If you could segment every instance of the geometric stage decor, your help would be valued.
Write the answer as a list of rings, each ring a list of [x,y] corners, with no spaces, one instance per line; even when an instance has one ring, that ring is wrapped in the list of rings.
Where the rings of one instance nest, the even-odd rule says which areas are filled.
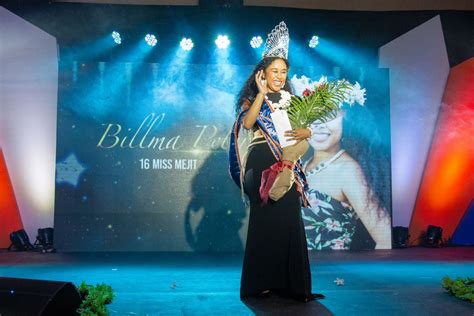
[[[3,154],[3,151],[0,147],[0,220],[0,248],[7,248],[10,244],[9,234],[12,232],[23,228],[23,226],[19,212],[13,189]]]
[[[426,229],[430,225],[440,226],[443,230],[443,240],[449,240],[458,226],[474,197],[474,76],[474,58],[471,58],[451,69],[445,90],[436,128],[417,198],[409,229],[411,245],[419,244]]]
[[[457,245],[471,246],[474,245],[474,200],[472,200],[469,207],[461,221],[452,237],[451,243]]]

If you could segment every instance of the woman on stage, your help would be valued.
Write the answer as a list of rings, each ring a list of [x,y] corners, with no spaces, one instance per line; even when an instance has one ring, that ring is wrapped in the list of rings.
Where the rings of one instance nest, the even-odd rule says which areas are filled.
[[[311,294],[311,274],[308,257],[306,238],[301,215],[301,205],[307,205],[307,201],[304,193],[306,182],[300,161],[286,166],[294,171],[295,181],[290,190],[278,201],[269,200],[265,203],[261,198],[260,189],[262,172],[282,161],[282,150],[270,114],[277,109],[285,109],[291,96],[291,89],[287,80],[289,65],[287,58],[289,39],[288,30],[282,21],[272,32],[267,40],[263,57],[241,90],[236,106],[237,117],[231,137],[230,158],[230,170],[235,182],[240,185],[248,197],[250,204],[249,224],[241,280],[240,297],[244,298],[249,296],[264,297],[273,293],[294,298],[305,302],[324,297],[322,294]],[[241,128],[254,132],[245,160],[239,154],[238,137]],[[311,136],[311,129],[296,129],[285,132],[289,140],[302,140]]]

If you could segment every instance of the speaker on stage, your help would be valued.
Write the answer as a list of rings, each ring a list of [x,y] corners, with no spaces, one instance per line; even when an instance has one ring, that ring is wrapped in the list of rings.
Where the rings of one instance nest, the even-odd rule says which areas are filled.
[[[409,235],[409,231],[408,227],[396,226],[392,228],[392,247],[395,248],[407,248],[408,246]]]
[[[81,297],[75,285],[70,282],[34,280],[30,279],[10,278],[0,277],[0,316],[39,315],[43,316],[52,315],[79,315],[75,312],[79,307],[81,303]]]

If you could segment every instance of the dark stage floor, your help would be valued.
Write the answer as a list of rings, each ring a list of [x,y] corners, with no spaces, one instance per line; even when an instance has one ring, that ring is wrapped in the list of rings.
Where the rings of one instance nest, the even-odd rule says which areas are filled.
[[[310,254],[312,270],[313,291],[326,294],[327,299],[304,304],[276,297],[240,302],[239,290],[242,254],[153,253],[121,253],[53,254],[0,252],[0,276],[38,279],[71,281],[78,285],[83,279],[88,283],[106,283],[112,285],[117,297],[109,309],[112,315],[327,315],[474,315],[474,305],[461,301],[446,294],[441,286],[441,277],[474,276],[474,247],[434,249],[419,248],[357,252],[314,252]],[[333,281],[337,278],[344,279],[344,285],[339,286]]]

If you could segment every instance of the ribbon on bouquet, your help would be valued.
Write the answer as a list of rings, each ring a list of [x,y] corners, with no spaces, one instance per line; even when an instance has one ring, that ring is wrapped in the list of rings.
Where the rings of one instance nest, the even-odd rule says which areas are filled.
[[[283,171],[286,167],[287,169],[292,170],[294,166],[293,162],[288,160],[284,160],[276,162],[267,169],[262,172],[261,180],[261,184],[259,190],[260,197],[262,201],[262,205],[266,205],[268,202],[270,191],[279,173]]]

